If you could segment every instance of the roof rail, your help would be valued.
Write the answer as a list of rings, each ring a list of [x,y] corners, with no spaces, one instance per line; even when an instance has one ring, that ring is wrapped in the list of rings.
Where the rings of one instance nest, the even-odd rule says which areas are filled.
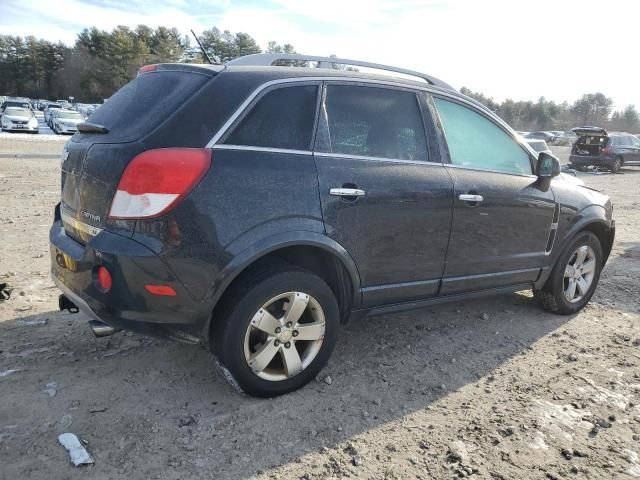
[[[245,66],[271,66],[277,61],[285,60],[296,61],[318,62],[318,68],[330,68],[334,64],[338,64],[363,67],[393,72],[416,77],[421,79],[432,85],[454,91],[453,87],[437,78],[416,71],[363,61],[332,57],[314,56],[298,54],[272,53],[264,53],[262,54],[252,54],[239,57],[225,63],[226,65]]]

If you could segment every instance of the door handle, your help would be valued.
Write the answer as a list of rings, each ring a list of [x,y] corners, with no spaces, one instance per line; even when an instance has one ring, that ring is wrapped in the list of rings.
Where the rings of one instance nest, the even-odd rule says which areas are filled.
[[[484,199],[482,195],[472,194],[461,194],[457,197],[461,200],[467,202],[482,202]]]
[[[365,195],[365,191],[360,189],[354,188],[331,188],[329,193],[334,196],[349,197],[360,197]]]

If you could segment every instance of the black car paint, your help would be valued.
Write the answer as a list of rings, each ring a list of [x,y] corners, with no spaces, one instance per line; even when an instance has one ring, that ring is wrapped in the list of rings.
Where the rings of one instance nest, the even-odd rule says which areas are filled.
[[[213,146],[211,169],[184,201],[163,217],[135,221],[109,220],[108,209],[118,180],[129,161],[140,151],[171,146],[203,147],[253,91],[266,82],[319,75],[310,69],[236,67],[206,73],[211,77],[191,98],[141,138],[122,143],[102,134],[76,134],[67,145],[68,156],[63,162],[63,199],[69,216],[105,230],[93,239],[68,237],[58,211],[50,235],[53,277],[70,299],[88,304],[94,315],[113,326],[207,343],[212,310],[235,278],[262,256],[289,246],[309,246],[332,254],[348,272],[353,314],[378,313],[452,299],[543,284],[564,244],[583,227],[597,225],[613,237],[613,224],[606,196],[555,179],[545,188],[534,175],[517,176],[454,168],[449,165],[441,127],[424,115],[431,163],[352,159],[335,156]],[[114,289],[106,295],[97,290],[92,276],[97,265],[106,265],[114,276]],[[367,196],[352,202],[328,195],[328,189],[347,184],[367,189]],[[177,297],[152,297],[142,288],[145,283],[167,282],[176,288]],[[556,201],[562,210],[552,252],[545,251]],[[358,73],[324,71],[321,77],[356,77],[365,82],[386,82],[378,77]],[[456,195],[477,190],[488,198],[481,207],[458,200]],[[398,81],[406,88],[415,89],[426,113],[430,94],[411,81]],[[441,92],[472,105],[486,116],[496,118],[483,107],[454,91]],[[81,208],[100,217],[100,222],[80,217]],[[514,248],[522,241],[525,249]]]

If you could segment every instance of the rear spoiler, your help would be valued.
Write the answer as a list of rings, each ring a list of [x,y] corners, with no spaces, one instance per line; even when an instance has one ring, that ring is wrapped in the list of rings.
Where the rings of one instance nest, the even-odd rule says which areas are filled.
[[[597,136],[608,137],[608,132],[603,128],[599,127],[587,126],[582,127],[577,127],[570,130],[576,134],[576,135],[581,136]]]

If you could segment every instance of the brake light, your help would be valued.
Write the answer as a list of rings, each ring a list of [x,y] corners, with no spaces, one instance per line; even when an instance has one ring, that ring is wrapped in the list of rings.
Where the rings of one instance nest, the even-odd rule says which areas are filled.
[[[141,67],[138,71],[137,75],[140,75],[148,72],[157,70],[158,66],[157,64],[153,64],[149,65],[146,65]]]
[[[126,168],[119,182],[110,210],[109,217],[119,219],[136,219],[156,217],[165,214],[173,208],[191,191],[207,172],[211,163],[211,151],[207,149],[179,148],[167,148],[146,151],[136,156]]]
[[[609,146],[605,146],[607,147],[603,147],[601,151],[604,154],[610,154],[611,152],[611,147]]]

